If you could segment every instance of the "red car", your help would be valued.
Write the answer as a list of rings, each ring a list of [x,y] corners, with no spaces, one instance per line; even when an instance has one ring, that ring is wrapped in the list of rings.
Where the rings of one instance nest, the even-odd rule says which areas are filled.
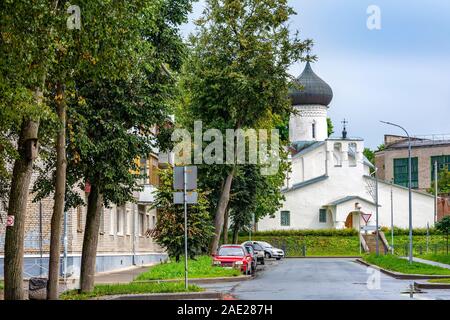
[[[244,246],[240,245],[222,245],[217,252],[217,254],[213,255],[213,265],[216,266],[227,267],[232,268],[236,268],[240,269],[243,273],[247,274],[251,274],[253,272],[252,268],[253,262],[253,258],[251,254],[246,250]]]

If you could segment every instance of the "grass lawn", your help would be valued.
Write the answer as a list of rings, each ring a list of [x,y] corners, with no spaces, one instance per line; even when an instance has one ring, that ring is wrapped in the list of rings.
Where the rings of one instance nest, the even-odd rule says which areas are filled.
[[[199,256],[196,261],[192,260],[188,260],[189,278],[201,278],[224,277],[230,277],[242,275],[241,271],[234,269],[228,269],[220,267],[212,266],[212,257],[206,256]],[[182,259],[178,263],[174,261],[172,262],[160,264],[150,267],[148,271],[141,274],[134,281],[171,279],[184,279],[184,260]]]
[[[450,265],[450,255],[441,255],[427,254],[429,255],[424,255],[420,256],[420,258],[433,261],[442,263]]]
[[[407,274],[435,275],[450,275],[450,269],[443,268],[415,262],[411,264],[405,259],[390,255],[381,255],[377,257],[374,253],[370,255],[364,255],[363,258],[366,262],[376,265],[387,270],[399,272]]]
[[[272,245],[281,249],[285,248],[287,256],[303,256],[303,251],[302,247],[306,245],[306,256],[359,256],[359,240],[357,236],[323,236],[310,235],[306,236],[258,236],[252,237],[252,240],[256,240],[265,241],[272,244]],[[248,238],[240,237],[239,241],[242,242],[248,240]]]
[[[449,284],[450,284],[450,279],[431,279],[429,280],[428,281],[428,282],[433,283]]]
[[[188,291],[185,290],[184,283],[180,282],[174,283],[140,283],[118,284],[108,284],[96,285],[94,290],[92,293],[80,294],[75,290],[67,291],[60,296],[60,299],[65,300],[84,300],[109,295],[132,294],[157,293],[167,293],[190,292],[199,292],[204,290],[196,285],[190,285]]]

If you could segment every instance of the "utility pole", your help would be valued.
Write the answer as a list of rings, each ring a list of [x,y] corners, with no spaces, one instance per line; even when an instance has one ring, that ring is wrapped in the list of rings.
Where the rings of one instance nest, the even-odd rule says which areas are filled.
[[[394,217],[393,200],[393,182],[391,179],[391,188],[390,192],[391,198],[391,254],[394,254]]]
[[[389,122],[383,121],[379,121],[385,124],[397,127],[404,131],[406,133],[408,140],[408,183],[409,205],[409,263],[412,264],[413,262],[413,241],[412,214],[412,169],[411,146],[411,138],[407,130],[405,129],[401,126],[400,125]]]
[[[376,193],[375,191],[376,205],[376,254],[378,257],[379,253],[379,205],[378,186],[378,179],[377,174],[378,168],[375,168],[375,185]]]
[[[184,236],[185,256],[185,289],[188,290],[188,243],[187,239],[188,235],[187,228],[188,227],[187,222],[187,173],[186,166],[183,167],[184,183]]]
[[[435,205],[434,220],[435,224],[437,222],[438,210],[438,163],[439,162],[435,161],[434,166],[434,175],[435,193]]]

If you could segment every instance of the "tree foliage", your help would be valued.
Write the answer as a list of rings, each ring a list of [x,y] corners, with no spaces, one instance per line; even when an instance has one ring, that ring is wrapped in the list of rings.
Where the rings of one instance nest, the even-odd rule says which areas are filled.
[[[450,171],[446,167],[445,169],[438,173],[438,193],[441,195],[449,195],[450,193]],[[432,181],[431,186],[427,191],[432,194],[435,194],[435,187],[434,176]]]
[[[450,216],[445,216],[442,220],[436,223],[435,227],[436,229],[444,234],[446,238],[447,246],[446,245],[447,254],[448,254],[450,227]]]
[[[172,169],[160,170],[160,185],[155,194],[154,208],[158,209],[158,218],[156,226],[152,233],[158,243],[166,249],[171,257],[175,257],[178,262],[181,255],[184,255],[184,206],[181,204],[173,204],[173,171]],[[209,204],[207,198],[206,193],[198,189],[198,203],[193,205],[188,205],[188,255],[192,258],[201,253],[207,251],[208,246],[210,239],[213,235],[214,229],[212,225],[209,213]]]

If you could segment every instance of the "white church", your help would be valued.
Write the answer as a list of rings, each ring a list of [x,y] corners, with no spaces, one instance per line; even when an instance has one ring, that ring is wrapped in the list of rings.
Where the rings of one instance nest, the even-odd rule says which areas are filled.
[[[289,130],[291,145],[291,171],[288,175],[283,191],[286,200],[281,209],[272,217],[268,216],[258,222],[257,227],[258,231],[271,230],[308,229],[333,229],[356,228],[375,225],[376,217],[376,195],[375,180],[370,173],[372,165],[363,155],[364,139],[348,137],[345,126],[341,137],[328,137],[327,122],[327,113],[333,94],[331,87],[315,74],[308,62],[303,72],[297,79],[303,90],[292,89],[290,96],[294,108],[298,111],[290,117]],[[380,226],[390,227],[392,213],[394,227],[409,228],[408,189],[401,186],[393,185],[389,182],[378,180],[378,214]],[[434,225],[434,196],[413,190],[412,199],[413,217],[412,222],[414,228],[423,228]]]

